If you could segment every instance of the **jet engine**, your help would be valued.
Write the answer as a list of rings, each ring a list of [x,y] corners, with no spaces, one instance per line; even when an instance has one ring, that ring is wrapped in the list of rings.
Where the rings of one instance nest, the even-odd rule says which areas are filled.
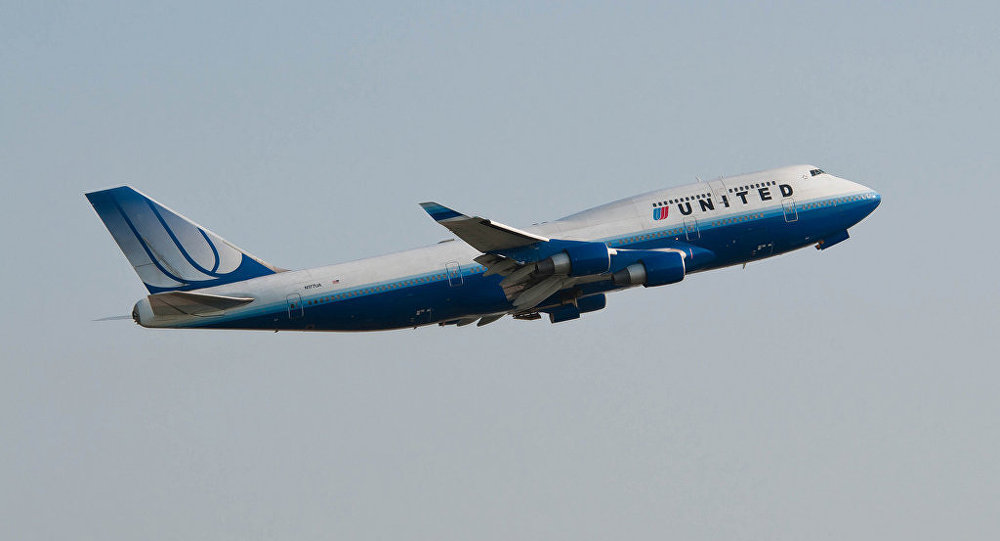
[[[538,262],[536,274],[543,276],[559,275],[576,276],[584,276],[605,273],[610,269],[611,261],[610,251],[604,243],[588,242],[571,246],[563,251]]]
[[[671,251],[667,252],[651,251],[645,251],[639,260],[614,273],[612,277],[613,283],[620,286],[630,286],[641,285],[648,287],[660,286],[680,282],[685,276],[685,264],[683,254]]]

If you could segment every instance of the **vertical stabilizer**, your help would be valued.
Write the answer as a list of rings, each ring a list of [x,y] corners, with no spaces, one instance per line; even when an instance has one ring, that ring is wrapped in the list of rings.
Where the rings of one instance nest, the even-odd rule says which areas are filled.
[[[89,193],[86,196],[150,293],[191,290],[241,281],[283,271],[240,249],[213,233],[128,186],[123,186]]]

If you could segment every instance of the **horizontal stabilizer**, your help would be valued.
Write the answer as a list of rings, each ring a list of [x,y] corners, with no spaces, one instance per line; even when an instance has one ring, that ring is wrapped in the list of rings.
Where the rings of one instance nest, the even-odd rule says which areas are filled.
[[[549,239],[480,217],[470,217],[454,210],[434,202],[425,202],[420,204],[427,213],[440,224],[448,229],[468,244],[483,252],[493,252],[527,246],[540,242],[547,242]]]
[[[254,297],[238,297],[178,291],[149,295],[148,298],[152,312],[157,316],[169,316],[198,315],[205,316],[219,314],[226,310],[247,304],[253,301]]]

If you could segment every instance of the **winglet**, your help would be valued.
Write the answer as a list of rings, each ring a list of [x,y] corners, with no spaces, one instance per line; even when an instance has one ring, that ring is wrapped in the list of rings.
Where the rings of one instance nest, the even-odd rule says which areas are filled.
[[[439,222],[455,218],[467,218],[469,217],[454,210],[434,202],[424,202],[419,204],[435,221]]]

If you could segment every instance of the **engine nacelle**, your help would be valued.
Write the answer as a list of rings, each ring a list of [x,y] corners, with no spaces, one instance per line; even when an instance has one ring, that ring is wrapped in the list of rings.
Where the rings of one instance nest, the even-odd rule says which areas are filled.
[[[555,274],[573,276],[584,276],[605,273],[610,269],[611,261],[610,251],[604,243],[583,243],[569,247],[564,251],[542,260],[537,263],[537,274],[546,276]]]
[[[606,306],[606,297],[603,293],[591,296],[578,298],[575,306],[572,304],[568,304],[551,309],[544,310],[549,313],[550,322],[555,323],[567,321],[579,318],[581,314],[602,309]]]
[[[613,274],[612,278],[614,285],[627,286],[642,285],[647,288],[680,282],[684,277],[686,271],[683,254],[676,252],[656,252],[650,251],[638,261]]]

